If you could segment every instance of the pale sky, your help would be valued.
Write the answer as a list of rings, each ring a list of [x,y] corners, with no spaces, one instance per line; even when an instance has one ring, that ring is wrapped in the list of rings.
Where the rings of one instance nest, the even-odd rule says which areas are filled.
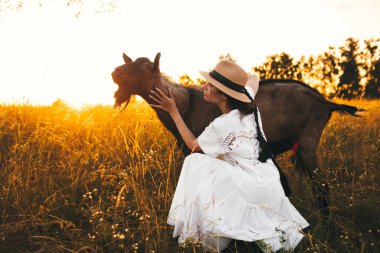
[[[112,13],[96,12],[100,1],[88,0],[82,5],[80,17],[75,17],[76,7],[67,7],[65,1],[53,0],[45,0],[40,8],[37,0],[24,0],[24,7],[19,11],[0,11],[0,103],[27,102],[34,104],[49,104],[59,98],[73,105],[91,103],[113,104],[113,94],[117,87],[113,82],[110,75],[114,68],[123,63],[122,52],[126,53],[133,59],[144,56],[153,60],[157,52],[161,52],[161,71],[178,81],[178,76],[187,73],[193,78],[199,77],[198,70],[207,70],[214,67],[220,54],[230,53],[248,72],[252,66],[261,64],[269,55],[285,51],[297,59],[302,55],[319,54],[327,50],[329,45],[342,46],[347,38],[352,37],[362,40],[380,36],[380,0],[268,0],[264,1],[248,0],[141,0],[137,1],[115,0],[117,7]]]

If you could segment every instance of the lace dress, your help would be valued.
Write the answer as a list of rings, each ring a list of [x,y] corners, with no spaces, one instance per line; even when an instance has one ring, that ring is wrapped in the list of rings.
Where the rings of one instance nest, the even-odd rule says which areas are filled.
[[[206,247],[216,250],[223,250],[232,239],[248,241],[261,241],[257,244],[266,252],[275,251],[281,248],[290,249],[295,248],[303,237],[301,230],[310,224],[301,216],[285,195],[279,179],[279,174],[271,159],[264,163],[258,162],[259,144],[256,138],[256,128],[253,114],[242,116],[239,111],[236,109],[215,119],[197,139],[204,154],[194,153],[186,157],[182,169],[169,213],[167,224],[174,226],[173,238],[179,236],[178,243],[184,243],[187,239],[202,243]],[[258,112],[260,126],[262,130],[261,114]]]

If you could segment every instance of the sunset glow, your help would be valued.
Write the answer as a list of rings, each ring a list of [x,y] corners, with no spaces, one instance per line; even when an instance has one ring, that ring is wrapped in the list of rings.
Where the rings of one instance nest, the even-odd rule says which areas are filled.
[[[117,87],[113,82],[110,75],[114,68],[123,63],[122,52],[126,53],[133,59],[143,56],[153,60],[157,52],[161,52],[161,71],[177,80],[180,75],[187,73],[194,78],[199,77],[197,70],[210,68],[214,66],[220,54],[230,53],[247,71],[253,66],[262,63],[266,56],[285,51],[297,59],[302,55],[318,54],[328,49],[328,45],[341,46],[348,37],[367,39],[380,36],[380,17],[377,13],[380,8],[380,2],[375,0],[356,1],[352,0],[317,1],[313,2],[297,0],[281,1],[277,0],[265,1],[238,0],[233,2],[227,1],[116,1],[116,8],[110,12],[97,13],[88,0],[80,9],[80,15],[76,16],[77,9],[66,5],[65,1],[45,1],[41,7],[37,1],[26,1],[19,11],[5,10],[0,13],[0,103],[28,102],[34,104],[49,104],[59,98],[73,105],[92,104],[96,103],[113,104],[113,93]]]

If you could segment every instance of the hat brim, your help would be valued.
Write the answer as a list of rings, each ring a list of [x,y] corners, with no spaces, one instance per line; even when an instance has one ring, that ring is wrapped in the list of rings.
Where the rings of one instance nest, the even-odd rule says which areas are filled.
[[[210,76],[209,72],[204,71],[200,70],[199,72],[202,76],[204,78],[213,85],[220,90],[226,94],[240,101],[248,103],[251,102],[251,101],[247,95],[246,94],[235,91],[227,87],[221,83]]]

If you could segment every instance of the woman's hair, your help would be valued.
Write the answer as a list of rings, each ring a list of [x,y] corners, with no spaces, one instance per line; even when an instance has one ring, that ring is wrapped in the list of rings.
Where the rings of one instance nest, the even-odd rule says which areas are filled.
[[[260,127],[258,119],[258,112],[257,107],[255,101],[251,101],[250,103],[243,102],[236,99],[224,93],[218,89],[214,86],[213,86],[218,93],[224,95],[227,99],[227,106],[231,109],[238,109],[241,114],[245,116],[249,114],[254,113],[254,117],[256,125],[257,138],[259,142],[260,147],[258,160],[261,162],[266,162],[266,160],[273,157],[272,153],[270,149],[269,145],[265,139],[264,139],[262,131],[261,132]]]

